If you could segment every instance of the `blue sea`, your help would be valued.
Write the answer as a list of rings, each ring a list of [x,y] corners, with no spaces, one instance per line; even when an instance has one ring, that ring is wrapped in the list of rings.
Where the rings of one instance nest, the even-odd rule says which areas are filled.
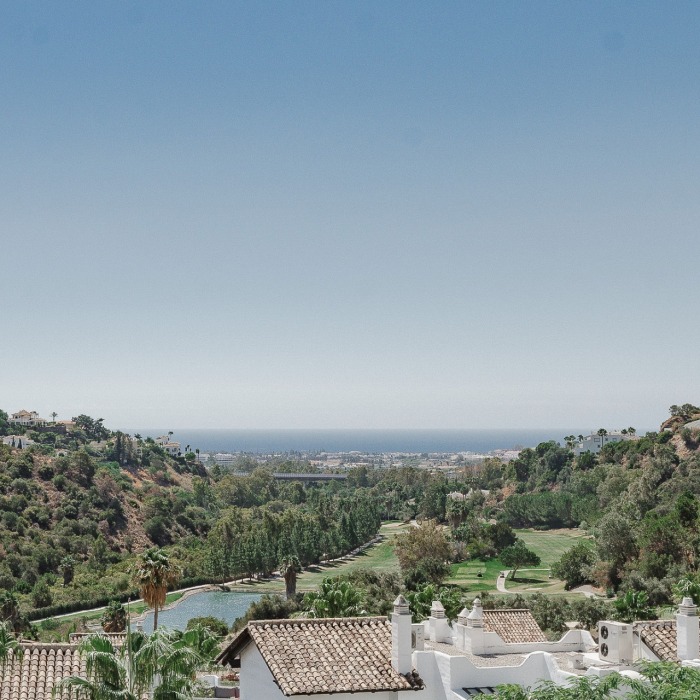
[[[454,430],[331,430],[290,429],[284,430],[188,429],[176,430],[165,428],[135,428],[127,430],[131,434],[155,437],[173,430],[173,440],[203,452],[242,452],[263,454],[297,452],[345,452],[356,451],[372,453],[401,452],[421,453],[426,452],[460,452],[465,451],[483,453],[498,449],[533,447],[542,442],[553,440],[563,444],[565,436],[570,434],[589,433],[591,429],[548,429],[526,430],[499,429],[483,430],[476,429]]]

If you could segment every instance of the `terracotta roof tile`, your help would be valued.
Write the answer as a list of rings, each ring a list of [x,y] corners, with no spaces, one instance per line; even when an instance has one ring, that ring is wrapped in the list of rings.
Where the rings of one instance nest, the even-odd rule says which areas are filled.
[[[672,620],[666,620],[664,621],[653,621],[635,622],[633,628],[634,632],[638,634],[647,647],[662,661],[671,661],[675,662],[679,661],[677,654],[677,640],[676,621]]]
[[[416,690],[423,687],[423,682],[415,672],[404,676],[395,671],[391,664],[391,624],[384,618],[360,618],[299,619],[287,620],[251,621],[220,656],[219,661],[230,662],[243,648],[250,639],[254,642],[280,688],[286,696],[301,695],[385,691]]]
[[[528,609],[497,609],[495,610],[483,610],[483,617],[484,627],[486,631],[497,633],[505,643],[525,643],[546,642],[547,639]]]
[[[73,675],[85,675],[85,664],[80,658],[75,645],[69,644],[47,644],[25,643],[21,645],[24,653],[20,661],[11,651],[3,668],[0,664],[0,700],[51,700],[53,686],[63,678]]]

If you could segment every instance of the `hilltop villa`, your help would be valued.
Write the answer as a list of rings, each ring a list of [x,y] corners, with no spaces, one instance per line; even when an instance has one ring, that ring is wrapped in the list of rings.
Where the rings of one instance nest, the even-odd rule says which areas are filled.
[[[20,410],[20,411],[11,414],[8,419],[10,423],[13,423],[27,427],[35,427],[42,426],[47,423],[46,419],[40,417],[37,412],[33,411]]]

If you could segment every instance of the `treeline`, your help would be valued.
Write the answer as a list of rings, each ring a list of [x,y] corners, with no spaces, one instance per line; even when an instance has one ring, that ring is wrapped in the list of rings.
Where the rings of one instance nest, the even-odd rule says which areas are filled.
[[[351,497],[338,497],[319,492],[304,507],[296,506],[290,507],[281,512],[274,512],[278,506],[245,511],[235,507],[224,510],[207,538],[206,565],[209,572],[221,581],[247,576],[268,575],[278,569],[283,559],[296,556],[303,567],[347,553],[375,537],[381,524],[380,510],[376,501],[371,495],[362,493]]]

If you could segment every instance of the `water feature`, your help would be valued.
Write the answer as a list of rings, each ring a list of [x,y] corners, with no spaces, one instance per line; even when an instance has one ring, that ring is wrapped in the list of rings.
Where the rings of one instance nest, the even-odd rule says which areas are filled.
[[[184,630],[189,620],[195,617],[212,616],[223,620],[230,626],[239,617],[244,615],[251,603],[259,601],[262,595],[254,593],[214,591],[206,591],[188,596],[175,603],[174,607],[159,612],[159,626],[168,627],[172,629]],[[147,613],[142,625],[145,632],[150,633],[153,628],[153,610]],[[132,629],[136,627],[133,623]]]

